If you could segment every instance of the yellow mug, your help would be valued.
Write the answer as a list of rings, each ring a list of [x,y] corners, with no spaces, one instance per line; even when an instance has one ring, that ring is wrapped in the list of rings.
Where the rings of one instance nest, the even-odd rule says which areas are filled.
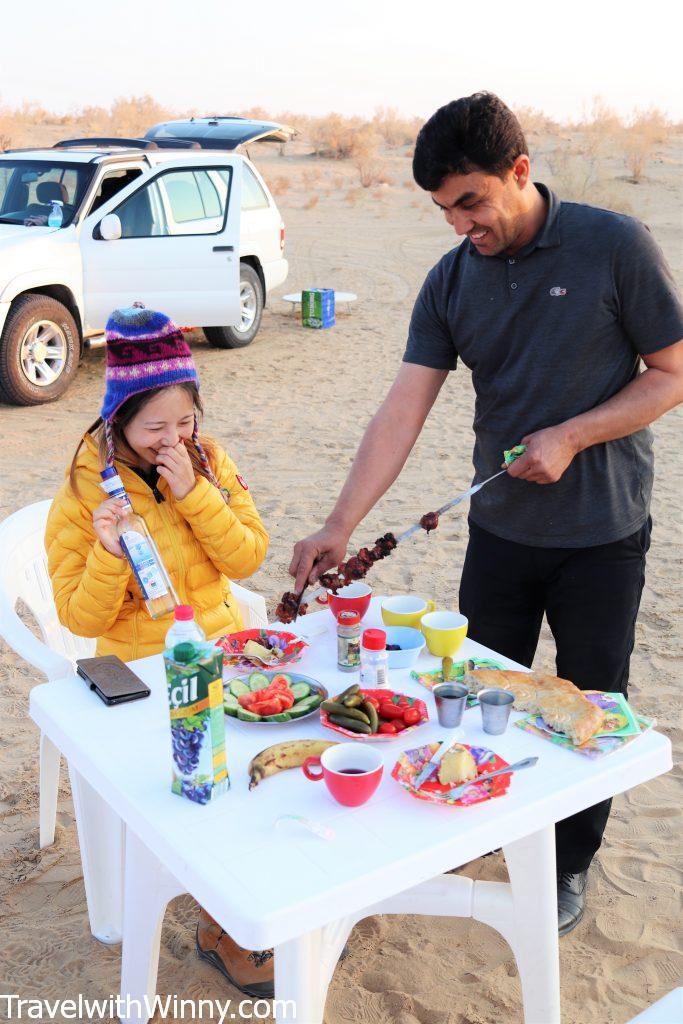
[[[406,626],[419,629],[422,617],[428,612],[433,612],[436,606],[434,601],[430,600],[426,601],[419,597],[408,595],[401,595],[383,599],[381,606],[381,614],[383,622],[386,626]]]
[[[432,655],[439,657],[452,657],[460,647],[467,636],[468,624],[467,618],[459,613],[448,611],[434,611],[423,616],[420,627],[426,639],[428,648]]]

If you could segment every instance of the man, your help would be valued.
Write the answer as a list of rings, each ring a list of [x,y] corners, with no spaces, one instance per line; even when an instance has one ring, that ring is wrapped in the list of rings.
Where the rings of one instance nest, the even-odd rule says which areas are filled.
[[[683,310],[661,252],[645,227],[630,217],[560,200],[545,186],[532,183],[527,144],[517,119],[496,95],[481,92],[439,108],[419,132],[413,163],[414,176],[464,242],[446,254],[427,276],[413,309],[404,361],[384,402],[366,430],[345,485],[322,530],[296,544],[290,569],[298,590],[344,558],[350,534],[398,476],[447,377],[459,358],[471,369],[476,396],[474,462],[476,483],[499,468],[503,450],[521,442],[529,447],[504,476],[471,499],[469,542],[460,585],[460,610],[469,618],[471,638],[531,667],[544,612],[556,642],[558,674],[584,689],[625,692],[651,528],[649,508],[653,476],[652,438],[648,425],[683,400]],[[570,932],[584,915],[587,869],[600,844],[611,805],[607,800],[556,826],[559,934]]]

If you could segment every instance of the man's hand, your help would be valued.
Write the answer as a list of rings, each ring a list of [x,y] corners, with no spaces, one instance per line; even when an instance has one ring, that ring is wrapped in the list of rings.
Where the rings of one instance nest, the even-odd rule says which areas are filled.
[[[313,583],[325,572],[337,566],[343,561],[347,548],[349,536],[342,528],[327,524],[319,531],[300,541],[295,544],[293,556],[289,569],[289,574],[295,577],[295,592],[300,593],[308,583]]]
[[[508,467],[508,474],[513,477],[541,484],[555,483],[560,479],[580,449],[570,429],[564,423],[532,433],[522,438],[520,443],[527,445],[527,451]]]
[[[174,496],[179,501],[186,497],[194,487],[196,482],[194,471],[188,452],[183,442],[179,441],[174,447],[163,447],[159,450],[157,458],[157,468],[159,475],[167,481]]]

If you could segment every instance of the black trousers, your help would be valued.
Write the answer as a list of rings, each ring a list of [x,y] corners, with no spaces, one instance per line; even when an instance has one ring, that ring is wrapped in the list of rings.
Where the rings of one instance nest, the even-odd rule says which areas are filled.
[[[557,674],[580,688],[627,694],[630,655],[633,649],[635,626],[644,580],[646,554],[650,543],[651,523],[650,519],[641,529],[620,541],[587,548],[541,548],[505,541],[470,522],[470,537],[460,584],[459,610],[468,617],[470,638],[528,667],[533,663],[544,612],[555,641]],[[612,802],[608,799],[556,824],[557,869],[574,872],[586,870],[600,845]]]

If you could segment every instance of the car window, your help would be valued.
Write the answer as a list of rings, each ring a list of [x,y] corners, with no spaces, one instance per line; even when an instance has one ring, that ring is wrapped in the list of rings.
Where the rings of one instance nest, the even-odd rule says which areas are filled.
[[[242,193],[241,206],[242,210],[251,210],[265,208],[269,208],[269,202],[265,192],[255,175],[245,162],[243,163],[242,188]]]
[[[188,234],[216,234],[221,232],[224,226],[229,194],[230,169],[220,169],[221,175],[225,171],[227,187],[218,188],[210,176],[219,169],[202,169],[196,168],[185,171],[168,171],[161,174],[129,197],[113,211],[119,216],[122,226],[122,238],[170,236]]]
[[[54,202],[58,202],[62,209],[62,227],[68,226],[72,221],[81,202],[89,187],[95,172],[95,167],[84,163],[73,164],[62,161],[35,160],[11,157],[2,160],[0,172],[0,222],[26,224],[46,224]]]
[[[129,168],[125,169],[119,169],[107,172],[101,180],[91,205],[89,213],[93,213],[101,206],[112,198],[135,180],[142,172],[140,168]]]

